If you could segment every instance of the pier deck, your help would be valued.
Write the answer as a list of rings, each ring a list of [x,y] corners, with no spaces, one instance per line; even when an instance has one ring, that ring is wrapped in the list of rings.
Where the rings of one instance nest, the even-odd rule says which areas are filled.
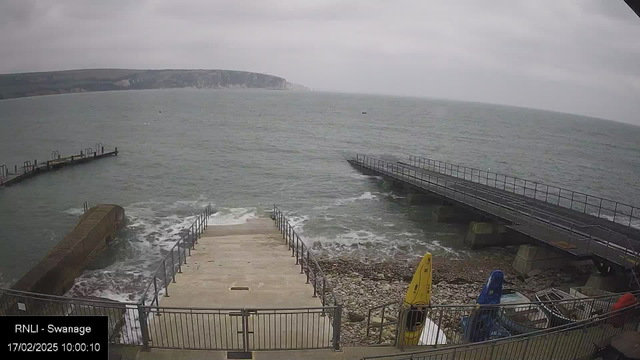
[[[117,146],[114,151],[106,152],[102,149],[94,152],[92,148],[88,148],[78,154],[65,157],[60,157],[56,152],[52,152],[52,159],[44,162],[32,161],[25,161],[21,167],[15,165],[12,172],[10,168],[5,165],[0,165],[0,187],[5,186],[7,187],[41,174],[68,166],[83,164],[102,158],[119,155]]]

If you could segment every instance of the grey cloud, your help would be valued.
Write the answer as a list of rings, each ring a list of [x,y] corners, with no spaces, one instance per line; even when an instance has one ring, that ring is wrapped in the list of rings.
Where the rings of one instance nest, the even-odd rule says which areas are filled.
[[[441,1],[325,0],[294,1],[284,0],[241,1],[235,0],[126,0],[104,1],[67,0],[0,0],[0,72],[35,71],[97,67],[168,68],[227,68],[272,73],[316,89],[438,97],[526,106],[577,113],[640,124],[640,41],[640,20],[621,0],[509,1],[505,0],[445,2]]]

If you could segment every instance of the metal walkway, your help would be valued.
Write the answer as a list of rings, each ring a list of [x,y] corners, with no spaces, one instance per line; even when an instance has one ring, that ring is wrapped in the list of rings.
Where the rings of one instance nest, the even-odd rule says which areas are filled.
[[[44,162],[38,162],[37,159],[32,162],[30,160],[24,161],[22,167],[14,166],[13,172],[4,164],[0,165],[0,187],[7,187],[43,173],[55,170],[67,166],[82,164],[95,160],[107,157],[119,155],[117,146],[112,152],[105,152],[101,143],[98,143],[95,150],[90,147],[80,151],[79,155],[72,155],[64,158],[56,151],[51,151],[51,159]]]
[[[621,206],[612,201],[571,191],[571,198],[566,196],[567,190],[507,176],[411,156],[409,163],[387,161],[358,154],[355,159],[349,160],[352,165],[403,183],[422,191],[434,194],[456,205],[464,207],[504,224],[509,228],[582,259],[592,258],[603,266],[619,266],[629,270],[639,266],[640,257],[636,249],[640,249],[640,229],[633,227],[635,221],[640,220],[640,210],[625,204],[623,210],[615,210],[608,216],[611,210],[606,204],[615,203],[616,209]],[[577,198],[577,193],[585,198]],[[600,199],[595,204],[592,199]]]

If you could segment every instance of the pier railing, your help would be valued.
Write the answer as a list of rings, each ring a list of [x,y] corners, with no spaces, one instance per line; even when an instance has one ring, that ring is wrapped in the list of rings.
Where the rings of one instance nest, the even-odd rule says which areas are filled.
[[[470,181],[523,196],[553,204],[615,222],[626,226],[640,228],[640,208],[605,198],[525,179],[493,172],[422,157],[409,155],[409,165],[450,176]]]
[[[422,343],[412,345],[441,347],[499,338],[536,331],[592,318],[611,312],[614,304],[624,293],[564,300],[508,304],[484,305],[475,304],[429,305],[418,310],[404,308],[402,301],[389,302],[370,308],[368,312],[366,337],[380,344],[389,340],[382,337],[384,329],[393,334],[392,344],[403,348],[404,331],[398,324],[422,322],[422,317],[429,320],[423,326],[429,334]],[[640,296],[640,291],[633,291],[631,295]]]
[[[140,302],[145,305],[159,306],[159,296],[169,296],[169,285],[176,282],[176,274],[182,272],[182,265],[187,264],[187,257],[191,255],[191,250],[194,250],[198,240],[201,236],[208,225],[208,218],[214,213],[211,204],[208,204],[204,209],[196,218],[189,228],[183,230],[179,240],[173,245],[157,268],[143,294]]]
[[[574,360],[590,356],[598,350],[596,344],[624,332],[637,331],[640,318],[640,303],[628,307],[588,319],[567,324],[553,328],[518,335],[500,339],[472,342],[439,348],[433,348],[420,351],[414,351],[393,355],[369,356],[363,359],[416,360],[459,359],[497,359],[530,360],[545,359]]]
[[[483,211],[499,218],[505,218],[517,224],[517,230],[524,234],[537,238],[554,246],[578,256],[588,256],[594,254],[613,263],[629,268],[640,262],[640,254],[634,248],[629,238],[610,229],[602,228],[598,236],[594,236],[592,232],[586,232],[585,227],[593,226],[599,227],[599,224],[587,225],[556,216],[548,212],[535,209],[531,207],[520,207],[504,195],[497,193],[492,195],[505,201],[493,201],[478,195],[478,190],[469,186],[466,182],[454,180],[448,177],[434,175],[419,168],[370,157],[365,155],[356,155],[356,164],[368,169],[391,176],[415,186],[463,204]],[[555,244],[560,240],[560,245]]]
[[[0,186],[7,186],[11,185],[38,174],[69,165],[78,164],[112,155],[119,155],[117,146],[113,151],[105,153],[103,143],[97,143],[95,149],[88,147],[76,154],[65,157],[61,157],[58,151],[52,151],[49,160],[38,162],[38,159],[24,161],[22,166],[14,165],[13,169],[4,164],[0,165]]]

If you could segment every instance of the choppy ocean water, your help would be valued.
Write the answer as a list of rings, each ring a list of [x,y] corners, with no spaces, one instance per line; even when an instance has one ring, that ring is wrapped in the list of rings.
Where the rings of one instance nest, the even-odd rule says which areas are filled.
[[[240,223],[259,216],[275,202],[290,215],[302,237],[326,256],[352,255],[370,259],[382,259],[431,251],[442,258],[474,256],[461,245],[466,226],[455,224],[435,224],[428,221],[431,207],[406,207],[404,194],[394,191],[379,178],[359,174],[344,159],[359,153],[406,159],[410,153],[508,174],[640,205],[640,127],[574,115],[496,105],[412,98],[309,92],[210,90],[181,89],[89,93],[29,98],[0,101],[0,164],[21,165],[24,160],[47,160],[54,149],[62,155],[76,153],[101,141],[108,150],[117,146],[121,152],[119,156],[47,174],[0,191],[0,283],[9,286],[40,260],[73,226],[82,211],[82,204],[116,203],[125,207],[130,223],[103,260],[80,278],[71,293],[134,300],[166,251],[176,242],[180,230],[188,225],[208,202],[219,211],[211,220],[217,224]]]

